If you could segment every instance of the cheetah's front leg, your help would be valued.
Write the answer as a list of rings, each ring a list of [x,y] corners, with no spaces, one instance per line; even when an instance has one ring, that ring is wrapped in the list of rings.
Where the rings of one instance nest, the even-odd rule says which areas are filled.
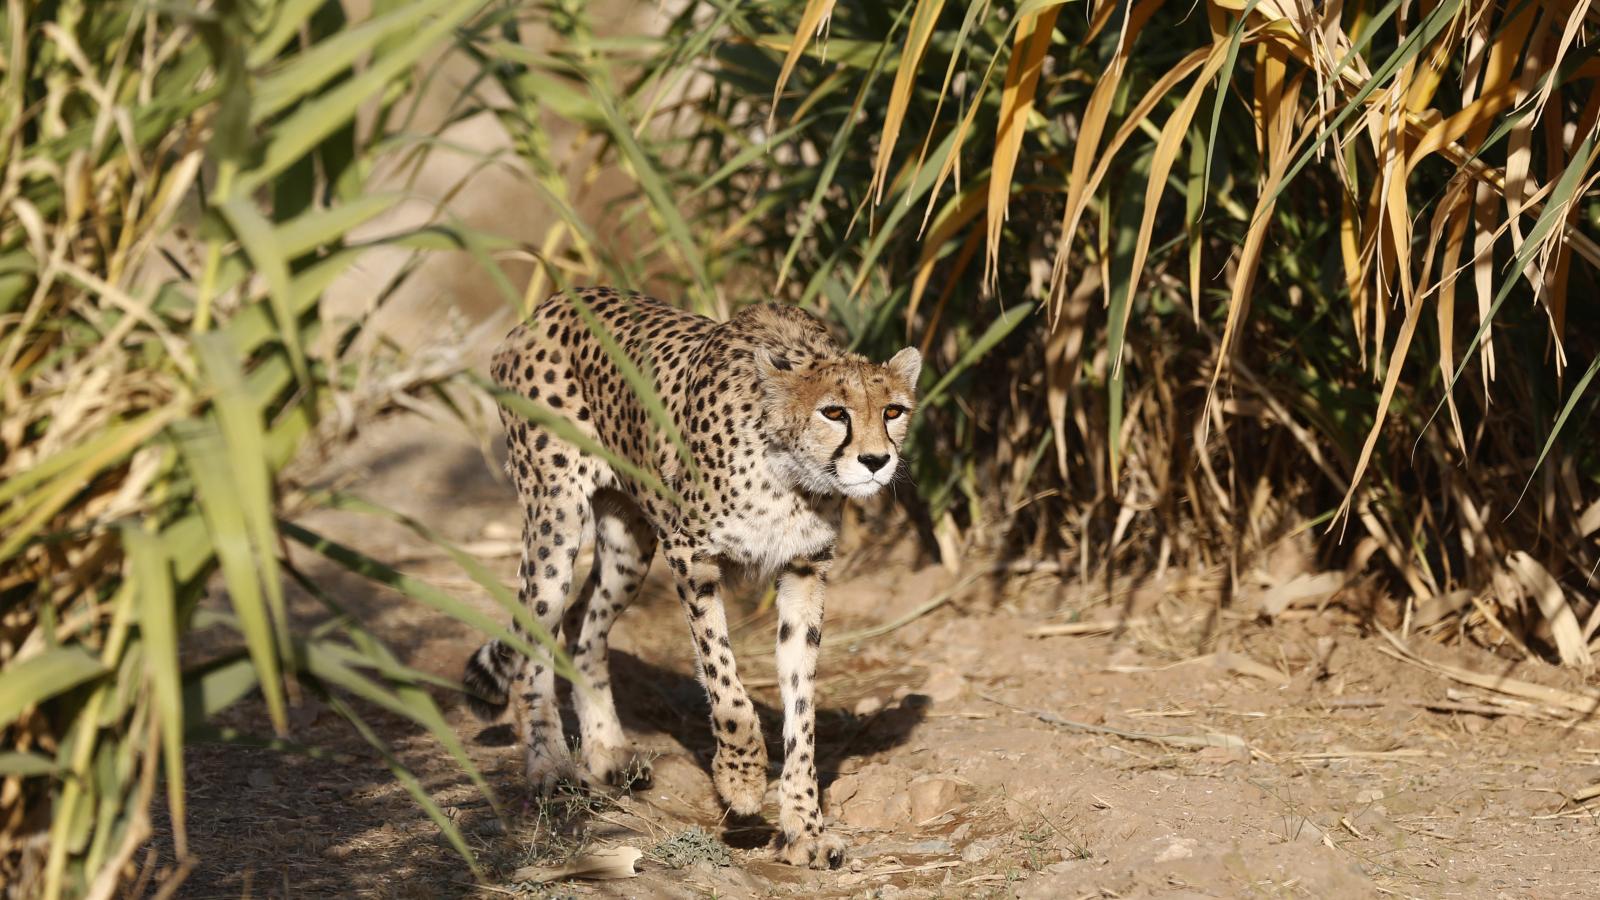
[[[767,754],[755,709],[739,678],[731,647],[723,602],[720,593],[722,573],[716,557],[711,552],[694,550],[691,545],[679,543],[662,546],[676,577],[677,593],[686,613],[710,706],[712,730],[718,745],[713,764],[713,781],[718,794],[731,810],[743,816],[759,813],[767,782]]]
[[[779,618],[776,654],[777,671],[784,708],[784,760],[781,784],[778,855],[787,863],[814,868],[837,868],[844,860],[845,840],[823,829],[816,773],[814,679],[821,638],[826,575],[833,556],[829,550],[813,557],[793,560],[779,576],[776,602]]]

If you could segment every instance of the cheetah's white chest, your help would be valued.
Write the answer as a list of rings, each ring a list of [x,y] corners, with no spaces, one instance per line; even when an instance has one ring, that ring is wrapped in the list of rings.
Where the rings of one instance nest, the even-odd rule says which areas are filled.
[[[772,573],[796,558],[811,556],[832,545],[836,537],[835,523],[802,501],[785,498],[783,502],[760,506],[731,520],[715,538],[722,553],[763,573]]]

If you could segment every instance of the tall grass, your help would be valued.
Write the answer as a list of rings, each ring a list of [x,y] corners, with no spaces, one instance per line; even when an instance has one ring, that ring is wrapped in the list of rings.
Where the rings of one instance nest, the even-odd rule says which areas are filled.
[[[1240,554],[1330,515],[1327,562],[1375,553],[1410,606],[1463,586],[1493,602],[1468,609],[1498,643],[1492,607],[1567,663],[1588,666],[1594,636],[1600,459],[1567,428],[1592,414],[1596,397],[1584,393],[1600,359],[1590,315],[1569,321],[1568,294],[1592,289],[1600,252],[1578,213],[1596,178],[1597,67],[1584,46],[1596,36],[1590,4],[1399,3],[1291,4],[1027,4],[1013,14],[980,2],[961,10],[918,0],[901,26],[858,7],[809,2],[805,9],[831,11],[830,41],[857,39],[887,63],[860,116],[823,125],[832,148],[873,135],[878,152],[853,183],[836,176],[829,186],[861,225],[828,245],[805,290],[824,301],[828,281],[893,301],[903,283],[906,327],[937,344],[940,313],[980,319],[983,298],[1037,300],[1043,312],[1027,336],[1040,369],[1003,376],[1010,407],[992,445],[1012,499],[1039,498],[1032,546],[1048,546],[1041,524],[1083,522],[1058,545],[1113,567],[1124,553],[1225,567],[1237,577]],[[811,79],[790,89],[779,70],[776,123],[821,106],[828,67],[812,62]],[[804,16],[785,49],[785,63],[806,58]],[[1030,453],[1046,433],[1056,466],[1032,468]],[[874,247],[906,239],[904,266]],[[809,253],[808,239],[789,237],[784,259]],[[867,92],[871,71],[841,81]],[[968,413],[932,423],[959,430]],[[1569,375],[1568,354],[1585,364]]]
[[[318,438],[322,410],[376,362],[352,325],[325,322],[320,303],[329,286],[375,245],[421,251],[479,240],[439,226],[360,243],[347,236],[391,207],[398,195],[372,192],[372,172],[399,149],[430,63],[477,27],[484,4],[437,0],[375,3],[368,18],[348,22],[342,4],[319,0],[181,5],[73,0],[38,5],[11,0],[0,24],[0,209],[0,666],[0,880],[10,897],[113,896],[136,871],[135,854],[151,836],[150,802],[164,790],[177,862],[169,888],[190,864],[185,827],[184,741],[258,739],[219,730],[210,717],[250,693],[261,693],[276,743],[290,738],[287,711],[301,694],[339,692],[334,705],[370,741],[466,860],[476,868],[464,839],[361,717],[373,705],[409,718],[431,733],[487,795],[488,790],[425,688],[439,680],[408,668],[326,597],[327,621],[309,633],[292,630],[286,613],[287,542],[300,544],[531,651],[526,642],[459,601],[280,518],[292,502],[277,478],[299,447]],[[186,670],[181,649],[188,634],[202,627],[233,634],[236,650]],[[461,558],[492,595],[516,607],[505,587]],[[226,588],[226,608],[199,602],[217,577]]]
[[[1149,577],[1178,566],[1218,572],[1226,596],[1243,588],[1255,559],[1288,543],[1351,575],[1348,593],[1398,597],[1390,624],[1406,627],[1418,603],[1457,611],[1429,627],[1583,666],[1596,648],[1600,513],[1600,457],[1582,436],[1600,395],[1589,390],[1600,356],[1592,307],[1567,301],[1594,292],[1596,253],[1596,18],[1590,3],[1239,3],[857,3],[796,0],[758,5],[682,3],[660,40],[606,46],[572,6],[569,52],[534,56],[503,45],[483,48],[513,102],[501,112],[515,133],[556,114],[577,125],[589,173],[626,170],[639,185],[613,211],[630,244],[568,216],[543,248],[551,281],[619,277],[706,302],[703,274],[711,274],[717,307],[777,296],[834,318],[859,348],[882,353],[909,339],[931,358],[915,441],[917,490],[946,554],[1049,555],[1083,581]]]

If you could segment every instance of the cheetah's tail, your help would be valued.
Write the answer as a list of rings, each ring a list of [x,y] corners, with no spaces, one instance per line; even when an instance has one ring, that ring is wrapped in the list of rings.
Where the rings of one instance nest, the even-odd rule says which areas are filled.
[[[522,656],[498,639],[481,646],[467,661],[462,679],[469,708],[480,719],[491,722],[499,720],[508,708],[509,691]]]

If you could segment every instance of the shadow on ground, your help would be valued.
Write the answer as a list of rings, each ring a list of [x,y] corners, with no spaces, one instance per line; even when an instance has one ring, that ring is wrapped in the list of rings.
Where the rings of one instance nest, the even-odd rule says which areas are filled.
[[[293,732],[298,742],[316,752],[284,752],[239,744],[196,744],[186,753],[189,845],[198,862],[176,896],[196,898],[254,896],[448,896],[472,890],[472,874],[418,805],[397,784],[381,755],[355,733],[336,711],[308,694],[294,712]],[[487,869],[504,874],[540,851],[524,845],[527,821],[549,815],[549,808],[525,788],[510,726],[478,724],[451,691],[429,689],[503,804],[511,829],[504,831],[488,804],[439,743],[410,720],[361,703],[351,704],[461,831]],[[702,812],[714,810],[708,773],[715,746],[703,689],[691,673],[623,652],[612,652],[612,668],[619,713],[630,735],[643,746],[692,759],[704,783],[686,784],[680,769],[668,775],[670,792],[693,797]],[[848,759],[879,753],[904,744],[923,719],[924,704],[914,695],[885,713],[863,718],[837,705],[818,710],[819,778],[825,788]],[[734,820],[712,815],[697,823],[738,849],[765,845],[773,835],[771,819]],[[260,697],[251,697],[223,716],[224,724],[245,734],[270,733]],[[756,699],[775,779],[782,761],[780,709]],[[557,826],[565,833],[583,833],[595,806],[567,801]],[[160,859],[171,862],[171,829],[163,810],[158,819]],[[418,634],[400,634],[396,645],[424,639]],[[578,733],[566,703],[568,735]]]

